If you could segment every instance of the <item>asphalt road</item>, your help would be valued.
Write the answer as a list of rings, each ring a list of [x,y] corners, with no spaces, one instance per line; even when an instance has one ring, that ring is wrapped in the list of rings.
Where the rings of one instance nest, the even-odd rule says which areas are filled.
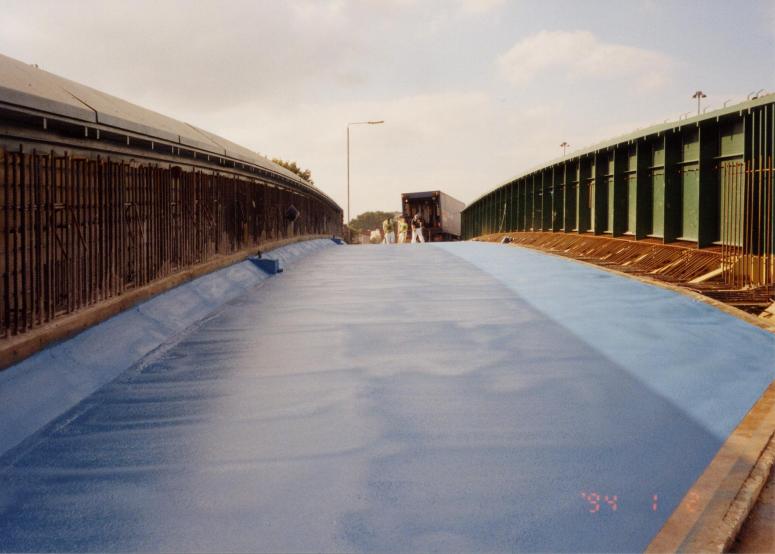
[[[0,550],[7,551],[558,551],[642,551],[739,421],[774,377],[775,337],[689,298],[566,260],[526,250],[492,244],[464,243],[444,245],[338,247],[315,253],[222,308],[165,349],[127,371],[0,458]]]

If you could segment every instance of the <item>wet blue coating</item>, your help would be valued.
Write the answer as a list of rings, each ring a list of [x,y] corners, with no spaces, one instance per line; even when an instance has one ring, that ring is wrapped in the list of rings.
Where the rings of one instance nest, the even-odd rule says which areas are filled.
[[[201,321],[224,303],[239,296],[269,276],[249,261],[244,261],[190,281],[121,313],[67,340],[53,345],[14,366],[0,372],[0,405],[2,409],[0,420],[0,456],[26,437],[110,381],[144,357],[174,340],[182,332]],[[308,254],[335,245],[331,240],[319,239],[289,245],[267,252],[264,256],[280,261],[281,265],[288,265]]]
[[[307,257],[293,268],[236,298],[192,330],[92,394],[60,418],[0,458],[0,550],[135,551],[642,551],[721,444],[730,421],[743,415],[773,376],[775,338],[701,303],[569,261],[507,246],[468,244],[330,248]],[[714,418],[695,405],[716,405]],[[725,389],[743,383],[732,395]]]

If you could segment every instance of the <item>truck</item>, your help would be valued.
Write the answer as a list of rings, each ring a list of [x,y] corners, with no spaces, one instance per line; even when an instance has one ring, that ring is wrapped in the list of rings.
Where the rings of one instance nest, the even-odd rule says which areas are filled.
[[[441,191],[428,191],[424,192],[411,192],[402,194],[402,212],[408,223],[418,211],[426,224],[423,231],[426,241],[449,241],[460,240],[461,234],[461,213],[466,204]]]

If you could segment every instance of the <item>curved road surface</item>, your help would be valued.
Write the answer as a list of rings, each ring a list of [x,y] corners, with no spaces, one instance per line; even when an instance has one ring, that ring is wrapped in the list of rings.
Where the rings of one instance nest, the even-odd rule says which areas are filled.
[[[642,551],[727,437],[774,376],[775,337],[687,297],[566,260],[523,249],[490,244],[460,244],[330,248],[314,254],[221,309],[164,350],[127,371],[0,458],[0,551],[131,551]]]

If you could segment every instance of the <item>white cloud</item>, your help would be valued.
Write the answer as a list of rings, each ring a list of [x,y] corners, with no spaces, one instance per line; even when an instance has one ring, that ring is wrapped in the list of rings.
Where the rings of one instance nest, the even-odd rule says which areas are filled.
[[[545,73],[554,72],[573,80],[588,78],[626,78],[643,88],[652,89],[664,86],[672,69],[673,61],[666,55],[656,51],[603,41],[589,31],[541,31],[519,41],[509,50],[498,58],[497,63],[503,76],[515,85],[525,85]]]
[[[169,113],[170,108],[194,112],[260,97],[267,101],[292,101],[305,95],[311,81],[319,87],[336,88],[340,75],[359,77],[351,52],[359,50],[364,33],[357,28],[350,30],[350,21],[342,0],[259,3],[251,0],[231,0],[226,10],[220,2],[173,0],[161,2],[153,0],[137,0],[133,2],[93,2],[83,9],[75,9],[68,3],[49,1],[32,2],[7,11],[0,20],[0,52],[92,86]]]
[[[326,19],[340,17],[345,7],[344,0],[330,0],[326,1],[320,0],[297,0],[296,2],[289,4],[290,9],[298,17],[305,20],[311,20],[316,21],[322,18]]]
[[[461,12],[474,14],[485,13],[502,6],[505,2],[505,0],[459,0]]]

